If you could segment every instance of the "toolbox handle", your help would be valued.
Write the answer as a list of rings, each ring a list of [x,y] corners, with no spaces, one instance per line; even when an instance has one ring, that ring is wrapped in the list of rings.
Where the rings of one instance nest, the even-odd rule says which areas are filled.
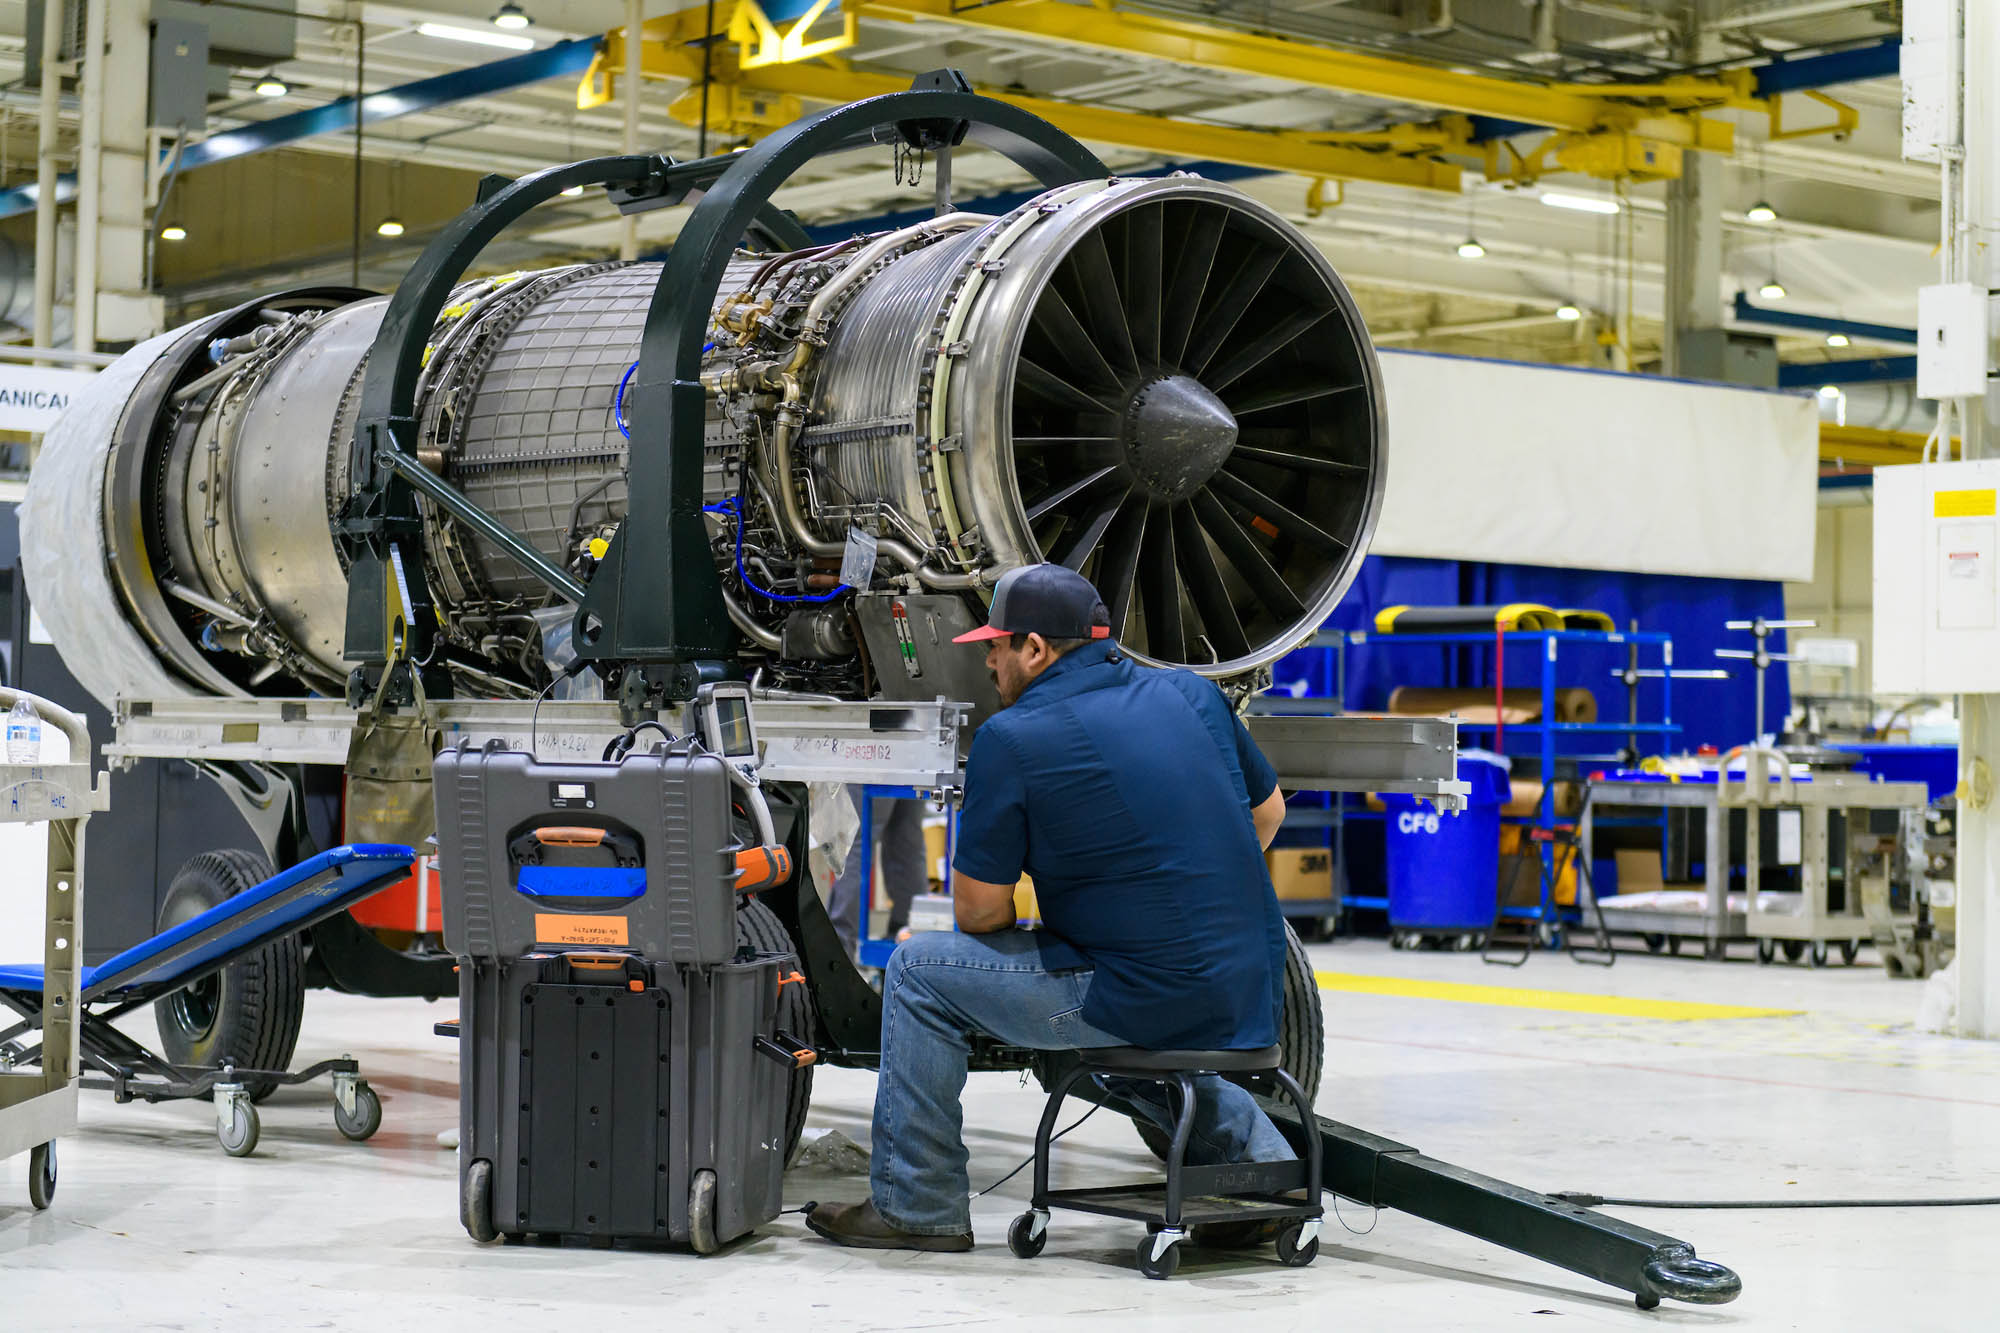
[[[600,845],[605,841],[607,829],[573,826],[543,826],[531,830],[529,835],[538,842],[547,845],[576,846],[589,846]]]
[[[738,849],[734,854],[735,877],[735,890],[739,893],[748,893],[772,887],[783,882],[792,875],[792,862],[789,849],[781,845],[764,845]]]
[[[617,829],[567,825],[548,825],[529,828],[513,838],[509,845],[510,854],[517,864],[531,865],[542,863],[541,849],[549,847],[576,848],[596,847],[606,849],[619,867],[638,868],[644,864],[641,844],[635,836]]]

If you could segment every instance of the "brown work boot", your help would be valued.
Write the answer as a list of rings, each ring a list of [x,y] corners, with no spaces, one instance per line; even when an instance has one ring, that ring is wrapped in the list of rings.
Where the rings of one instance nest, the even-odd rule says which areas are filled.
[[[856,1248],[893,1249],[954,1253],[969,1251],[974,1244],[971,1231],[946,1236],[901,1232],[880,1216],[871,1200],[855,1204],[820,1204],[806,1215],[806,1223],[812,1231],[839,1245]]]

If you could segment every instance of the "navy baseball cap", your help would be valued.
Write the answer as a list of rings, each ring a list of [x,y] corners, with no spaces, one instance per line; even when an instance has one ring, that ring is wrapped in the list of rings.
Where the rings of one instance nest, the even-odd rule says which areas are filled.
[[[1093,584],[1077,572],[1057,563],[1043,563],[1017,567],[1002,576],[995,588],[987,626],[956,637],[952,642],[963,643],[994,639],[1017,633],[1037,633],[1050,640],[1110,638],[1109,613]]]

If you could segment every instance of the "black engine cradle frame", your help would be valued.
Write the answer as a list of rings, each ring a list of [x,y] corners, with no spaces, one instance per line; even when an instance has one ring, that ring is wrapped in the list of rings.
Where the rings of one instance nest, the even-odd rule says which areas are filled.
[[[406,637],[402,664],[429,659],[434,621],[417,532],[419,492],[461,519],[578,606],[575,640],[581,660],[620,671],[627,709],[691,697],[702,678],[721,674],[735,643],[699,510],[705,402],[699,377],[702,336],[731,251],[754,229],[796,249],[803,232],[769,203],[776,190],[805,164],[825,154],[888,142],[934,148],[970,140],[1004,154],[1049,188],[1109,173],[1087,148],[1050,124],[1005,103],[976,95],[954,70],[921,75],[913,88],[803,117],[742,152],[682,163],[658,156],[603,158],[545,170],[513,182],[489,177],[477,203],[430,243],[396,291],[370,354],[352,453],[355,490],[336,528],[352,562],[345,656],[380,666],[393,617]],[[529,209],[572,185],[606,184],[622,211],[642,211],[698,191],[702,193],[663,267],[648,315],[632,389],[629,514],[587,587],[415,460],[414,390],[426,340],[453,285],[485,244]],[[1320,1117],[1324,1187],[1364,1205],[1395,1208],[1626,1290],[1647,1310],[1665,1299],[1718,1305],[1740,1294],[1741,1278],[1680,1240],[1426,1157],[1411,1147]],[[819,1042],[835,1063],[868,1068],[878,1060],[881,1001],[847,957],[816,894],[793,891],[765,895],[797,942],[818,1012]],[[1026,1069],[1032,1053],[995,1047],[978,1053],[975,1068]],[[626,568],[676,571],[669,586],[634,578],[644,597],[624,598]],[[1272,1118],[1296,1143],[1304,1138],[1297,1117],[1278,1110]],[[808,864],[801,844],[792,848],[794,866]],[[425,681],[434,696],[448,683]]]

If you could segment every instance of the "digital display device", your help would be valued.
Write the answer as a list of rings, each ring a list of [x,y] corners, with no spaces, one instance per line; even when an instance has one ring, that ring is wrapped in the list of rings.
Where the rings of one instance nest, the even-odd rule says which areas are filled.
[[[714,699],[714,712],[717,740],[721,753],[728,758],[754,756],[755,750],[750,717],[750,704],[747,696],[721,695]]]

